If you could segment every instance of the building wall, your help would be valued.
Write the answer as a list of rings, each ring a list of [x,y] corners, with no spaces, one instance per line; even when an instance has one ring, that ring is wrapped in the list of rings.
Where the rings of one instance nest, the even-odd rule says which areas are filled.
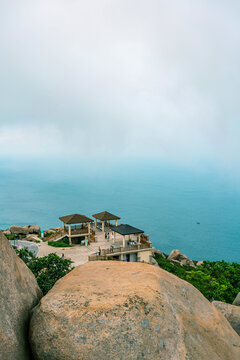
[[[152,250],[148,250],[150,251],[146,251],[138,252],[138,261],[141,262],[150,263],[151,258],[152,254]]]

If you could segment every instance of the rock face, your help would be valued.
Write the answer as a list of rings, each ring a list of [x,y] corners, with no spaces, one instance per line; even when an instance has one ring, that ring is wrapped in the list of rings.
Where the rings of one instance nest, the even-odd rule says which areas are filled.
[[[27,233],[30,234],[39,234],[40,232],[40,226],[38,225],[28,225],[23,227],[25,228],[23,229],[26,229]]]
[[[17,256],[2,232],[0,232],[0,318],[0,360],[25,360],[30,359],[28,339],[28,335],[27,332],[31,309],[38,303],[41,297],[41,293],[34,276],[21,259]]]
[[[113,360],[138,360],[142,359],[155,360],[240,360],[240,338],[220,312],[193,286],[158,267],[140,263],[131,263],[108,261],[90,262],[76,268],[62,279],[60,279],[34,310],[30,325],[30,340],[36,360]]]
[[[212,303],[225,317],[229,322],[235,331],[240,335],[240,307],[229,304],[223,302],[217,301],[213,301]]]
[[[233,302],[233,305],[238,306],[240,306],[240,291]]]
[[[10,230],[11,234],[22,235],[26,235],[28,233],[26,228],[18,226],[12,225],[9,230]]]
[[[185,254],[181,254],[180,250],[175,249],[173,250],[172,250],[167,259],[172,262],[178,263],[182,265],[188,265],[186,266],[196,267],[193,261],[194,260],[189,259]]]
[[[173,250],[172,250],[168,257],[168,260],[178,260],[181,254],[180,250],[175,249]]]
[[[11,234],[21,235],[32,234],[39,234],[40,232],[40,226],[38,225],[27,225],[22,227],[20,226],[12,225],[9,230]]]

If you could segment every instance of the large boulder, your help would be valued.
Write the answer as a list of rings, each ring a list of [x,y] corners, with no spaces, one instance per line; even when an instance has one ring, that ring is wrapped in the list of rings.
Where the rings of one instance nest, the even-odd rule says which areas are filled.
[[[168,257],[168,260],[178,260],[181,254],[180,250],[176,249],[172,250]]]
[[[41,292],[37,284],[35,277],[21,259],[16,254],[9,242],[5,237],[1,231],[0,234],[0,318],[0,360],[27,360],[31,358],[30,355],[28,339],[28,328],[30,313],[31,309],[38,303],[41,297]]]
[[[235,331],[240,335],[240,307],[236,306],[226,303],[218,301],[213,301],[212,303],[225,317],[229,322]]]
[[[113,360],[138,360],[142,359],[153,360],[159,359],[164,360],[240,360],[240,338],[220,312],[193,286],[158,267],[140,263],[130,263],[110,261],[99,261],[87,263],[76,268],[63,278],[59,280],[33,311],[30,326],[30,341],[36,360]]]
[[[233,303],[233,305],[238,306],[240,306],[240,291],[234,300]]]
[[[9,230],[10,230],[11,234],[20,235],[26,235],[28,232],[28,230],[24,227],[13,225],[12,225]]]
[[[26,229],[27,233],[30,234],[39,234],[40,232],[40,226],[38,225],[29,225],[25,226],[22,228]]]

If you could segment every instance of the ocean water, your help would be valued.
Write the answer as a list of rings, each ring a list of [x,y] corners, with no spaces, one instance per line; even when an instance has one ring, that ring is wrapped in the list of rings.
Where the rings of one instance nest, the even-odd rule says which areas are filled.
[[[76,163],[21,164],[2,162],[0,166],[0,228],[5,229],[13,224],[17,225],[38,224],[44,229],[61,225],[58,217],[73,213],[78,213],[90,216],[97,212],[107,210],[121,217],[121,222],[126,223],[144,230],[149,235],[154,246],[167,253],[176,248],[191,258],[198,260],[205,259],[213,260],[240,261],[240,185],[211,170],[202,172],[197,170],[192,171],[164,164],[144,163],[86,164]]]

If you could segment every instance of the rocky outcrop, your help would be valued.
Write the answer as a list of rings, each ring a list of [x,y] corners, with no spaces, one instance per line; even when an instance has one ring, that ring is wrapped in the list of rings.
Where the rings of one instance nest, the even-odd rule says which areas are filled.
[[[180,250],[175,249],[173,250],[172,250],[167,259],[171,261],[172,260],[178,260],[181,254]]]
[[[40,226],[38,225],[33,225],[19,226],[13,225],[6,231],[10,231],[10,234],[20,235],[35,234],[39,234],[40,232]]]
[[[54,227],[56,228],[51,228],[44,231],[44,235],[48,234],[52,234],[58,232],[56,231],[62,230],[62,227]]]
[[[107,360],[118,359],[127,360],[138,359],[157,360],[240,360],[240,338],[222,314],[196,289],[192,285],[165,271],[158,267],[140,263],[131,263],[108,261],[90,262],[76,268],[63,278],[59,280],[34,310],[30,325],[30,340],[36,360],[56,359],[61,360]]]
[[[240,306],[240,291],[234,300],[233,303],[233,305],[238,306]]]
[[[26,228],[27,233],[30,234],[40,234],[40,226],[38,225],[28,225],[23,227],[25,230]]]
[[[225,317],[229,322],[235,331],[240,335],[240,307],[222,302],[218,301],[213,301],[212,303]]]
[[[1,231],[0,234],[0,318],[0,360],[26,360],[30,358],[28,339],[28,327],[30,311],[39,301],[41,297],[41,293],[34,276],[21,259],[16,254],[9,242],[5,237]]]
[[[186,254],[181,254],[180,250],[176,249],[175,249],[171,251],[171,252],[167,258],[169,261],[173,262],[181,264],[179,265],[184,265],[192,267],[196,267],[196,266],[193,260],[189,259]]]
[[[20,235],[26,235],[28,233],[26,228],[20,226],[12,225],[9,229],[11,233],[11,234]]]

